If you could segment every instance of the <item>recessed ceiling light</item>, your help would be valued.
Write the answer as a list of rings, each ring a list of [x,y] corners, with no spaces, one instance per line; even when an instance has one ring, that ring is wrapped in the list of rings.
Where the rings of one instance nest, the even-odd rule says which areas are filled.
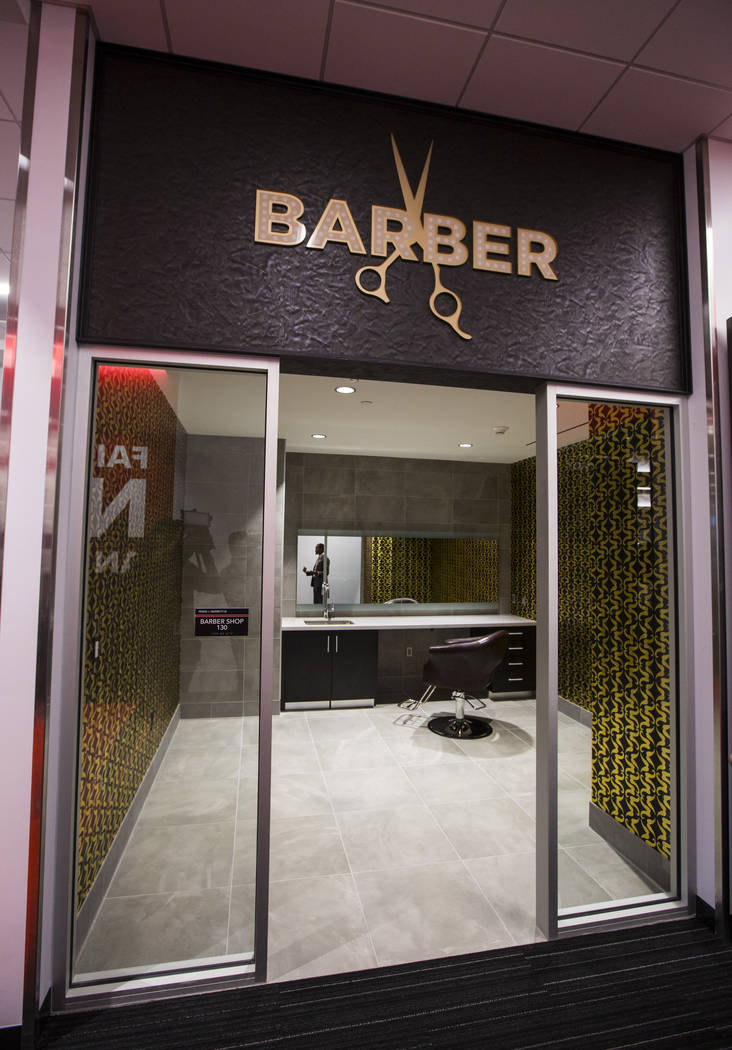
[[[373,404],[373,401],[369,400],[362,400],[360,403],[365,406],[369,406]]]
[[[335,391],[340,394],[351,394],[356,392],[355,386],[344,384],[336,387]]]
[[[8,281],[0,281],[0,296],[4,297],[9,295],[10,286]]]
[[[313,433],[312,435],[311,433],[311,438],[320,440],[324,439],[328,436],[322,433]]]
[[[461,442],[458,447],[463,448],[470,448],[474,447],[472,443],[465,442]]]
[[[495,435],[499,436],[503,435],[508,431],[509,427],[508,425],[498,425],[493,427],[493,431]]]

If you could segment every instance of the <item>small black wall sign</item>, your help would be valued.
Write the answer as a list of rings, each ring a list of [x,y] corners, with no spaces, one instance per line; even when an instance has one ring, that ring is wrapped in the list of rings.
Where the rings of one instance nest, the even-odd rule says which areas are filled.
[[[248,635],[248,608],[195,608],[195,637],[220,637],[243,636]]]

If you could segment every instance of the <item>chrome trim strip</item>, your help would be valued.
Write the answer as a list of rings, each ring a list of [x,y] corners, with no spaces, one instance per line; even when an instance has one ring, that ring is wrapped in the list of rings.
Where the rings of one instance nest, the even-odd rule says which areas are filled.
[[[537,559],[536,706],[536,925],[547,939],[555,939],[558,932],[557,784],[558,742],[557,720],[558,694],[558,497],[557,479],[556,389],[545,384],[536,395],[536,519],[537,523],[536,554]]]
[[[720,365],[716,326],[712,245],[713,234],[708,140],[700,139],[696,145],[697,176],[704,326],[705,377],[707,412],[707,454],[710,507],[711,574],[712,592],[713,727],[715,816],[714,823],[715,851],[715,928],[726,936],[730,937],[730,844],[729,825],[730,811],[729,792],[727,683],[725,582],[723,463],[722,436],[720,430]]]
[[[261,592],[261,633],[259,744],[259,778],[257,826],[257,850],[255,896],[254,941],[255,981],[264,983],[267,979],[271,793],[272,747],[272,725],[274,694],[275,578],[275,549],[277,530],[277,459],[279,388],[279,362],[269,363],[267,378],[262,555]]]
[[[47,717],[51,687],[51,659],[53,643],[53,611],[55,596],[55,580],[58,464],[61,447],[61,423],[64,365],[67,340],[70,278],[74,235],[74,224],[86,63],[88,17],[80,9],[75,16],[59,254],[58,277],[54,325],[44,504],[35,687],[30,819],[23,1018],[24,1037],[34,1030],[40,1003],[39,967],[45,797],[47,746]]]

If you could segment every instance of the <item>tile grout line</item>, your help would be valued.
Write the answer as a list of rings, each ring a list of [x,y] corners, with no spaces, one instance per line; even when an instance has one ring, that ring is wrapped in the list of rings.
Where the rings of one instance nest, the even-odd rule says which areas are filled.
[[[231,954],[229,947],[231,936],[231,926],[234,870],[236,858],[237,834],[238,826],[242,764],[244,756],[244,732],[246,715],[242,714],[239,735],[239,761],[237,774],[235,779],[236,787],[230,869],[228,891],[228,901],[225,954]],[[259,771],[257,762],[257,782],[259,782]],[[255,820],[255,836],[257,822]],[[256,872],[256,860],[255,862],[255,874]],[[257,721],[257,731],[259,729]]]
[[[351,881],[359,906],[364,928],[377,966],[381,965],[375,946],[370,926],[367,920],[362,900],[351,864],[351,860],[343,836],[341,825],[333,802],[325,773],[310,722],[310,718],[306,714],[306,722],[312,742],[321,776],[323,781],[334,822],[346,861]]]

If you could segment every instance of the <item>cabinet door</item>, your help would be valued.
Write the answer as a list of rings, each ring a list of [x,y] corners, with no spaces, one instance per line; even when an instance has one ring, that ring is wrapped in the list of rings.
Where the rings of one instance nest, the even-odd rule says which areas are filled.
[[[332,656],[335,646],[335,632],[319,629],[315,631],[284,631],[282,637],[282,684],[281,693],[283,702],[296,702],[329,701],[331,696],[332,683]]]
[[[332,700],[363,699],[374,698],[376,691],[378,644],[378,631],[355,630],[337,632],[335,650],[333,658],[333,679]]]

